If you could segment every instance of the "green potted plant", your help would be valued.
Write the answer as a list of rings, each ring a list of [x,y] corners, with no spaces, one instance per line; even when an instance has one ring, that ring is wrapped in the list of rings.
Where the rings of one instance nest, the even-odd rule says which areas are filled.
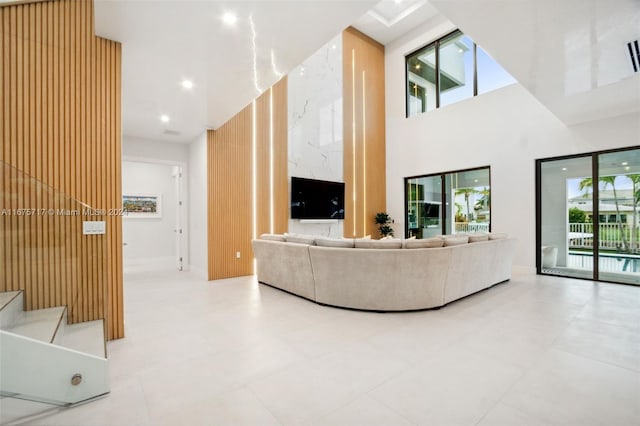
[[[378,224],[378,229],[380,233],[381,238],[394,235],[393,229],[390,225],[392,221],[391,217],[385,212],[378,212],[375,217],[375,222],[377,226]]]

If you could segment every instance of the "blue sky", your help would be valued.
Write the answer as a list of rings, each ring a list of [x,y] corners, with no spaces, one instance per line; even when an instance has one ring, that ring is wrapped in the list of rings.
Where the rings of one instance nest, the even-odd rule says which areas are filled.
[[[586,190],[579,190],[579,184],[582,178],[571,178],[567,180],[567,188],[568,198],[576,197],[584,194]],[[632,183],[630,179],[623,175],[621,175],[616,177],[615,184],[616,189],[632,189]],[[603,188],[603,184],[601,182],[600,186],[601,190]],[[607,189],[611,189],[611,185],[607,185]],[[593,192],[590,188],[588,192]]]

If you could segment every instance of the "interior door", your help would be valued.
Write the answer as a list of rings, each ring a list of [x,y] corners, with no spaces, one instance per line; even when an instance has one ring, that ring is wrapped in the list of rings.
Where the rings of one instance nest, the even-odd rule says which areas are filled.
[[[177,202],[175,207],[176,209],[175,240],[176,248],[176,266],[179,271],[183,271],[183,240],[184,242],[183,221],[184,210],[183,201],[183,191],[182,187],[183,173],[182,167],[178,166],[173,166],[173,174],[175,185],[175,190]]]

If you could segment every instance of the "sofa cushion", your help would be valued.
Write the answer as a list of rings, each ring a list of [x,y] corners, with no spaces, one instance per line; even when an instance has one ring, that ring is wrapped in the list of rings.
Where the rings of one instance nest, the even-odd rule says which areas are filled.
[[[403,248],[407,249],[426,248],[436,248],[444,246],[444,239],[440,238],[428,238],[424,239],[403,240]]]
[[[489,236],[489,240],[505,239],[508,238],[508,234],[504,233],[490,233]]]
[[[386,240],[355,240],[355,248],[374,249],[398,249],[402,248],[402,240],[398,239],[390,239]]]
[[[272,234],[267,233],[260,235],[260,239],[265,240],[276,241],[285,242],[286,240],[284,235],[280,234]]]
[[[475,233],[469,235],[469,243],[485,241],[489,241],[489,234],[485,233]]]
[[[464,236],[460,236],[457,234],[453,235],[448,235],[444,237],[444,246],[446,247],[450,246],[467,244],[469,241],[469,237],[465,235]]]
[[[354,240],[352,239],[333,238],[325,237],[315,237],[315,244],[318,246],[328,247],[345,248],[354,248]]]
[[[314,236],[299,234],[285,234],[286,243],[287,242],[310,245],[315,245],[315,238]]]

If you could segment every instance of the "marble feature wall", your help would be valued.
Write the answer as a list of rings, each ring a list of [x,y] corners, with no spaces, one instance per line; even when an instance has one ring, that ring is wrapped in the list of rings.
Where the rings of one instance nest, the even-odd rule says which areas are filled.
[[[343,94],[342,35],[338,35],[288,74],[288,176],[292,176],[332,181],[343,182]],[[341,237],[343,233],[343,221],[304,221],[289,219],[289,232]]]

